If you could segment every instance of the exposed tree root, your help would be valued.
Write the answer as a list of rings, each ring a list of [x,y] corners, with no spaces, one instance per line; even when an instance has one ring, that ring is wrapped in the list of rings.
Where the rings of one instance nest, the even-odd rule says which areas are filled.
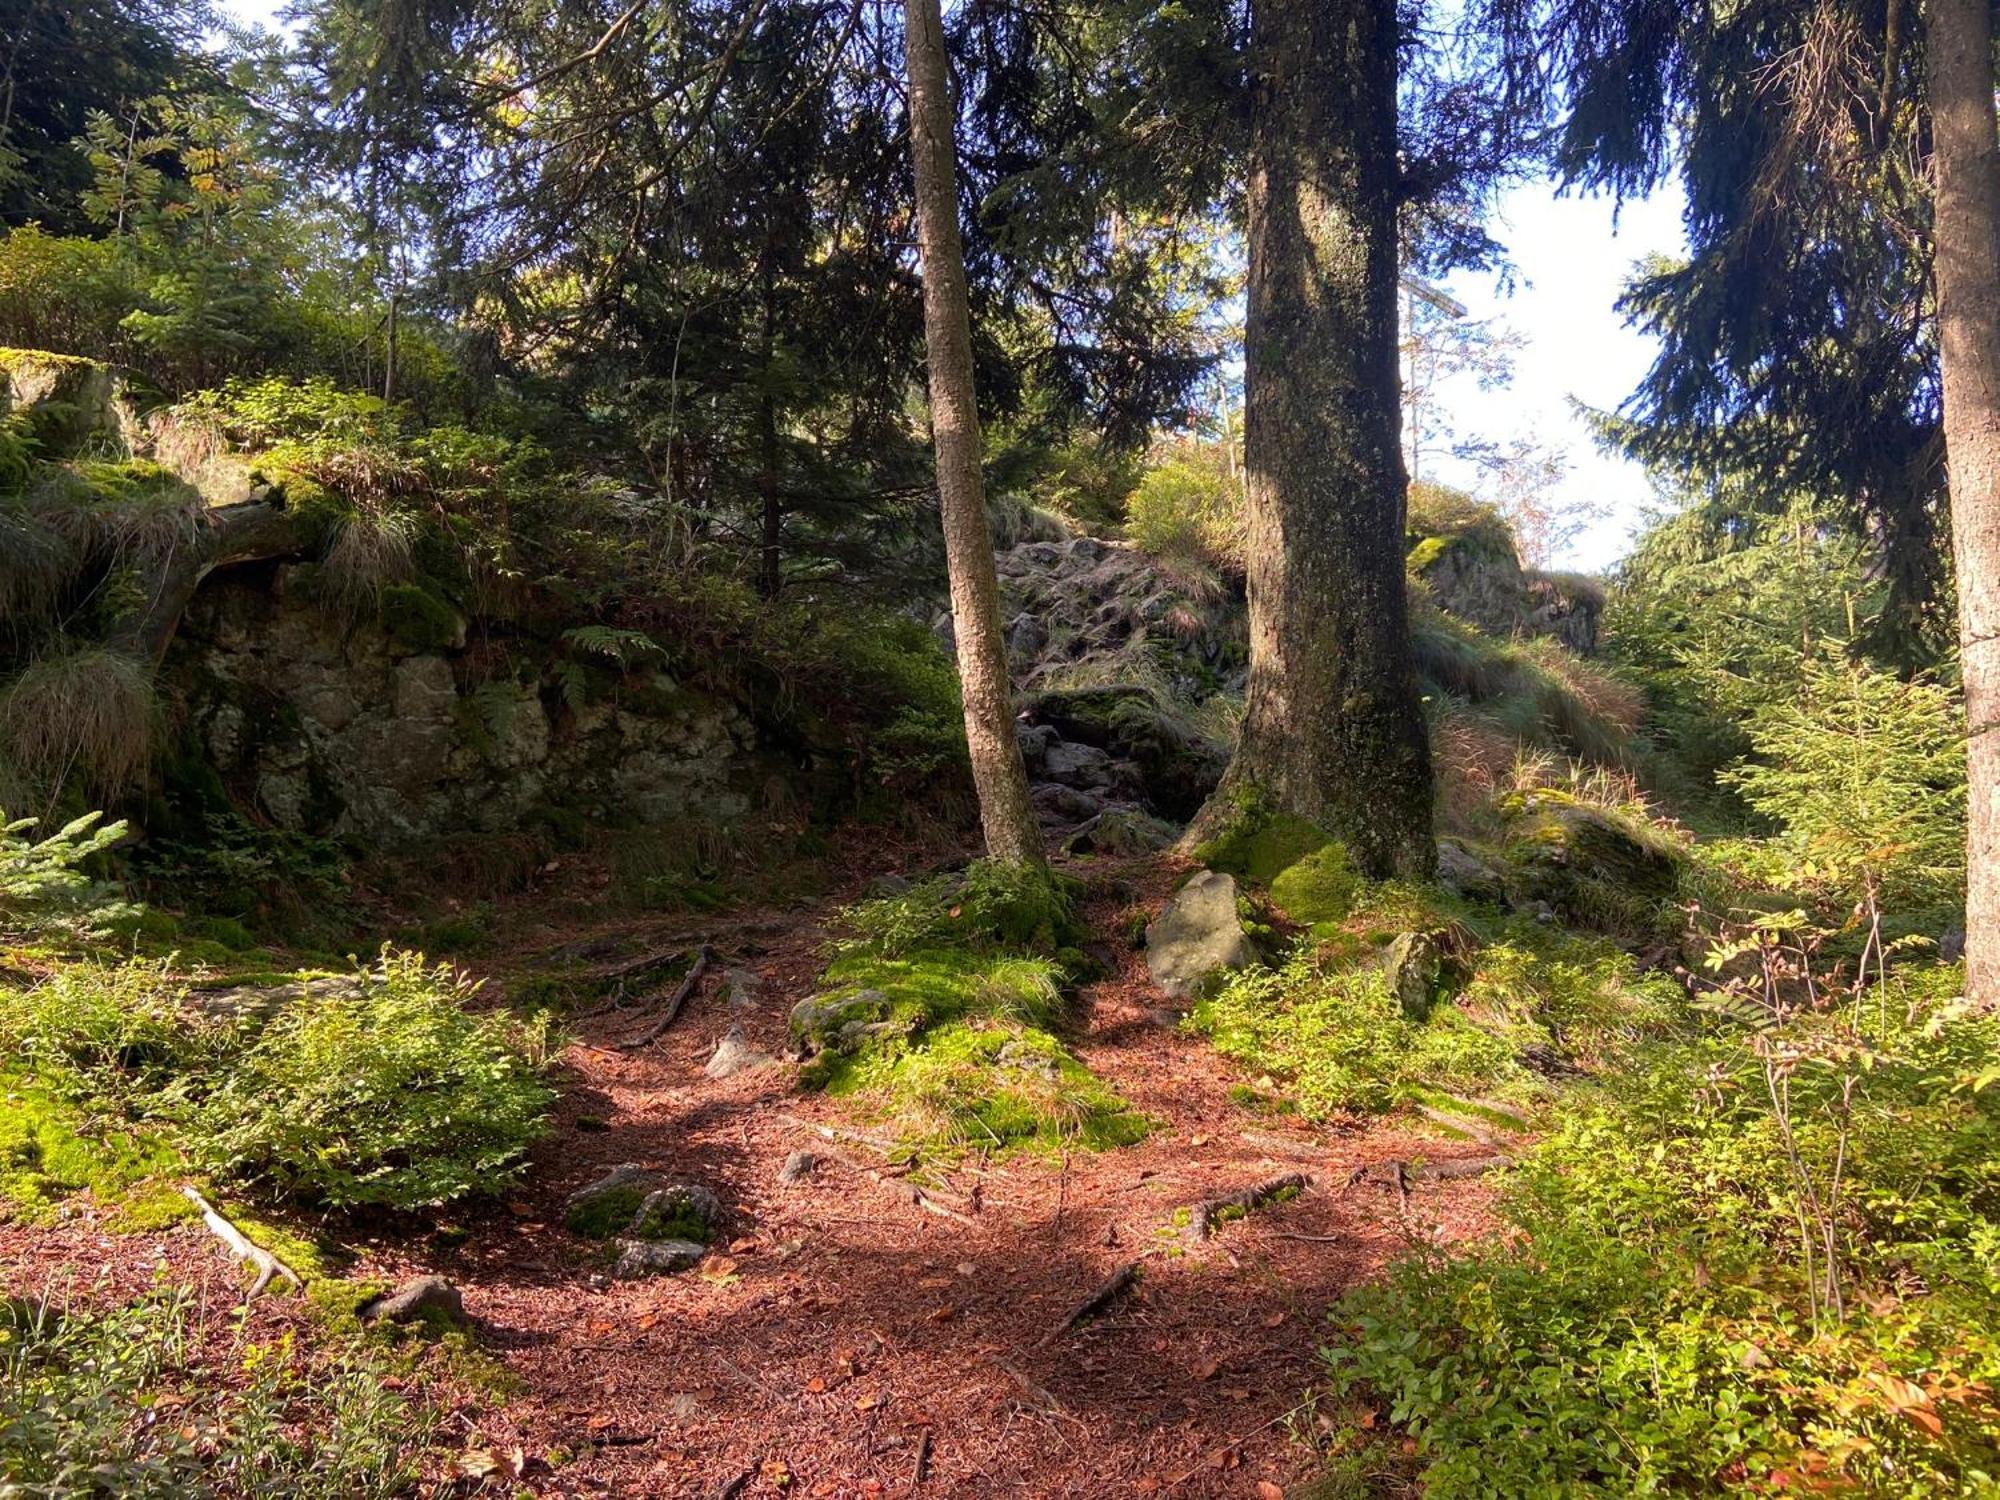
[[[1278,1175],[1223,1195],[1201,1201],[1191,1206],[1189,1228],[1195,1238],[1204,1239],[1210,1236],[1220,1214],[1232,1209],[1239,1209],[1248,1214],[1285,1192],[1303,1192],[1312,1186],[1314,1180],[1309,1173],[1295,1172]]]
[[[1493,1170],[1511,1167],[1515,1158],[1504,1153],[1490,1156],[1421,1163],[1413,1167],[1401,1158],[1357,1166],[1350,1172],[1342,1189],[1343,1194],[1362,1182],[1394,1187],[1404,1208],[1410,1206],[1410,1181],[1447,1181],[1469,1178]]]
[[[1039,1340],[1038,1347],[1045,1348],[1087,1318],[1101,1311],[1133,1285],[1138,1278],[1140,1262],[1135,1260],[1123,1264],[1070,1311],[1068,1315]]]
[[[274,1277],[283,1277],[295,1288],[303,1286],[300,1277],[272,1252],[256,1245],[190,1185],[183,1185],[181,1192],[200,1212],[205,1225],[228,1249],[235,1258],[256,1267],[257,1275],[246,1295],[245,1302],[253,1300],[264,1292]]]
[[[687,1000],[697,987],[713,957],[713,949],[704,943],[700,948],[693,964],[669,998],[663,1011],[643,1032],[628,1040],[617,1044],[619,1050],[636,1050],[651,1044],[673,1024]]]

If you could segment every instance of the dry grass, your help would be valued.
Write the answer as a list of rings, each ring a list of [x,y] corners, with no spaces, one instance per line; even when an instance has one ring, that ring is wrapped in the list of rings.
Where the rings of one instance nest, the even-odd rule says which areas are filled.
[[[158,712],[152,675],[144,663],[125,653],[95,646],[55,651],[34,660],[0,691],[0,751],[21,779],[52,800],[73,777],[80,778],[95,800],[109,802],[135,786],[149,767]]]
[[[414,549],[419,529],[414,519],[405,512],[360,507],[344,519],[323,556],[319,586],[325,601],[355,618],[378,608],[384,589],[393,583],[406,582],[415,576]]]

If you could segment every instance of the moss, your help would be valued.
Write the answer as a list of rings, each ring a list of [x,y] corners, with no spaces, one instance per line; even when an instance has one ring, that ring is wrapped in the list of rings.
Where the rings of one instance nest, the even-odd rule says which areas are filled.
[[[610,1189],[591,1195],[565,1213],[564,1226],[579,1237],[594,1240],[604,1240],[625,1232],[644,1201],[647,1189],[642,1185],[635,1184]]]
[[[193,1210],[170,1185],[184,1176],[187,1164],[165,1134],[108,1117],[95,1117],[17,1076],[0,1075],[0,1201],[17,1217],[37,1222],[52,1217],[64,1199],[86,1192],[98,1205],[121,1210],[113,1228],[153,1228],[187,1217]]]
[[[1638,939],[1669,935],[1679,925],[1673,902],[1681,889],[1685,859],[1674,845],[1634,820],[1582,802],[1558,791],[1546,789],[1503,797],[1497,807],[1507,823],[1502,848],[1509,894],[1518,903],[1543,902],[1569,922]]]
[[[460,622],[455,609],[420,584],[396,583],[385,586],[381,594],[380,623],[397,640],[419,651],[434,652],[450,648],[459,638]]]
[[[659,1195],[660,1202],[642,1203],[631,1218],[628,1232],[638,1238],[661,1240],[682,1240],[702,1244],[711,1243],[717,1231],[689,1194],[669,1187]]]
[[[1253,789],[1236,795],[1223,828],[1195,848],[1194,858],[1211,868],[1238,875],[1259,886],[1269,887],[1281,874],[1333,842],[1331,834],[1295,815],[1270,809],[1262,795]]]
[[[916,1129],[925,1150],[1110,1149],[1134,1143],[1146,1134],[1149,1123],[1070,1055],[1053,1036],[1036,1028],[976,1020],[951,1023],[928,1034],[922,1047],[891,1056],[877,1054],[845,1071],[837,1083],[840,1092],[870,1096],[891,1117]]]
[[[1347,915],[1362,884],[1343,845],[1333,840],[1281,871],[1270,883],[1271,900],[1294,922],[1309,927],[1338,920]]]

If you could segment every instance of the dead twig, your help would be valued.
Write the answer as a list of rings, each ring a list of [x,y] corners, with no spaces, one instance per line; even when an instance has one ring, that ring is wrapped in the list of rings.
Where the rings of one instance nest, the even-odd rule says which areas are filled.
[[[913,1466],[912,1491],[925,1485],[928,1475],[933,1439],[933,1430],[927,1426],[921,1429]]]
[[[1134,1260],[1123,1264],[1070,1311],[1065,1318],[1044,1335],[1036,1347],[1046,1348],[1085,1319],[1101,1311],[1137,1282],[1141,1261]]]
[[[669,999],[661,1015],[639,1035],[617,1044],[620,1050],[630,1051],[642,1048],[653,1042],[674,1022],[688,998],[694,992],[713,957],[713,949],[704,943],[700,948],[693,964]]]
[[[190,1185],[183,1185],[180,1192],[198,1209],[206,1226],[227,1248],[235,1258],[256,1267],[257,1275],[245,1298],[246,1303],[261,1295],[274,1277],[282,1277],[295,1288],[303,1286],[299,1276],[272,1252],[255,1244]]]
[[[1191,1206],[1189,1228],[1194,1237],[1201,1239],[1209,1237],[1220,1214],[1231,1209],[1241,1209],[1246,1215],[1285,1193],[1301,1193],[1313,1186],[1313,1178],[1307,1173],[1295,1172],[1278,1175],[1222,1195],[1201,1201]]]

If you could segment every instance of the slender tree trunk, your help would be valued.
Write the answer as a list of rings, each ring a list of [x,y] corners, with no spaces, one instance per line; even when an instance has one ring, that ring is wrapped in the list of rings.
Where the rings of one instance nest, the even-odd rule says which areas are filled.
[[[919,248],[922,262],[931,419],[967,738],[988,856],[1009,863],[1039,862],[1045,858],[1015,729],[991,529],[984,503],[981,442],[975,399],[968,295],[957,215],[954,112],[949,93],[939,0],[906,0],[906,49]]]
[[[1977,1005],[2000,1006],[2000,129],[1996,128],[1991,19],[1986,0],[1929,0],[1928,66],[1936,174],[1935,247],[1944,423],[1960,625],[1961,665],[1969,727],[1969,810],[1966,993]]]
[[[776,599],[782,585],[781,556],[784,513],[780,489],[779,454],[775,383],[773,368],[775,349],[775,296],[774,273],[767,246],[762,293],[763,317],[761,347],[763,378],[758,415],[760,455],[759,487],[762,501],[762,529],[760,571],[760,594],[767,599]]]
[[[1405,481],[1398,428],[1396,0],[1257,0],[1253,22],[1254,78],[1246,339],[1246,456],[1251,680],[1236,758],[1203,824],[1211,824],[1237,795],[1253,787],[1275,807],[1315,822],[1347,843],[1358,864],[1373,874],[1425,875],[1434,867],[1431,765],[1411,656],[1404,567]]]

